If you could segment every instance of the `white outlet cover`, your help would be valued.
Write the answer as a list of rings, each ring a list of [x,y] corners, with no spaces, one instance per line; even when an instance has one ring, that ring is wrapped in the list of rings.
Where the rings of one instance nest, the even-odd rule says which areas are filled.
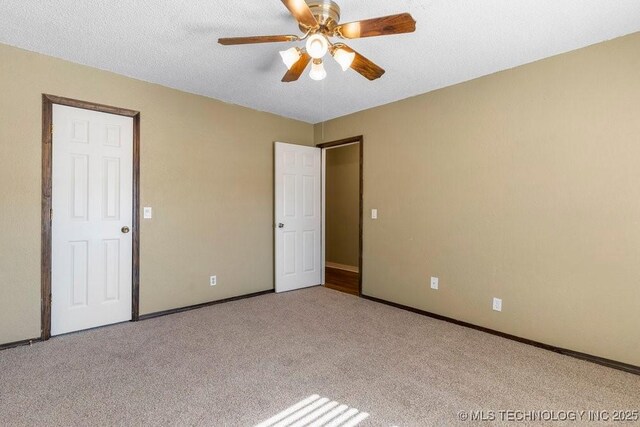
[[[493,298],[493,310],[496,311],[501,312],[502,310],[502,299],[497,298]]]
[[[438,290],[439,288],[439,278],[437,277],[431,277],[431,289]]]
[[[151,219],[152,217],[152,208],[150,207],[144,207],[143,211],[143,215],[144,219]]]
[[[216,286],[217,282],[217,276],[210,276],[210,286]]]
[[[378,210],[376,209],[372,209],[371,212],[371,218],[373,219],[377,219],[378,217]]]

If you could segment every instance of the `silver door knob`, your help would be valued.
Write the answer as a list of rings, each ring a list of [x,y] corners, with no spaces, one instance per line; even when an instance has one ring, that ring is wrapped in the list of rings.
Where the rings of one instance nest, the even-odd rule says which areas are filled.
[[[126,234],[129,233],[130,229],[129,227],[125,226],[121,228],[122,233]]]
[[[278,228],[284,228],[284,224],[282,223],[278,223]]]

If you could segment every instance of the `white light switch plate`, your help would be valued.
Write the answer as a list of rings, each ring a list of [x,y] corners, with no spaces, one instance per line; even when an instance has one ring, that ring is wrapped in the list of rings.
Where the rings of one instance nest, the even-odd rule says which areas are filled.
[[[439,288],[439,279],[436,277],[431,277],[431,289],[438,290]]]
[[[143,215],[144,219],[151,219],[152,217],[152,208],[150,207],[144,207],[143,211]]]
[[[502,310],[502,299],[497,298],[493,298],[493,310],[496,311],[501,312]]]
[[[373,219],[377,219],[378,217],[378,210],[376,209],[372,209],[371,212],[371,218]]]

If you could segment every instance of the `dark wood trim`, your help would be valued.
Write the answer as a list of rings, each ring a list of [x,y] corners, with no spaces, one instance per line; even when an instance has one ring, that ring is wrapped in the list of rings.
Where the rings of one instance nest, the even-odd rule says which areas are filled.
[[[633,365],[584,353],[558,347],[509,334],[455,319],[422,310],[412,307],[392,302],[363,294],[362,298],[432,318],[476,330],[532,346],[564,355],[594,363],[640,376],[640,366]]]
[[[154,318],[178,313],[197,309],[234,301],[256,297],[273,293],[275,292],[273,288],[268,290],[262,291],[214,301],[183,307],[146,314],[139,316],[139,320],[145,320]]]
[[[39,342],[43,339],[41,337],[37,337],[37,338],[28,339],[19,341],[2,344],[0,344],[0,351],[9,349],[21,346],[31,345],[35,342]]]
[[[363,137],[364,136],[360,135],[359,136],[351,137],[339,140],[323,143],[315,145],[317,146],[315,147],[323,149],[326,148],[330,148],[342,145],[357,143],[361,143],[363,141]]]
[[[132,192],[133,202],[132,225],[132,316],[132,321],[139,321],[140,269],[140,113],[133,115],[133,125],[134,129],[133,136],[133,178]]]
[[[41,221],[41,340],[48,340],[50,337],[51,325],[51,235],[52,179],[52,104],[45,94],[42,98],[42,178]]]
[[[100,112],[112,114],[129,117],[134,117],[141,114],[137,111],[106,105],[89,102],[68,98],[61,97],[47,94],[43,94],[43,100],[47,100],[51,104],[55,104],[68,106],[83,109]]]
[[[52,143],[53,105],[55,104],[118,115],[133,118],[133,182],[132,253],[132,322],[139,319],[139,256],[140,234],[139,226],[140,220],[140,113],[136,111],[46,94],[42,94],[42,184],[41,239],[41,340],[48,340],[51,335],[51,220],[52,198]]]
[[[322,149],[330,148],[348,144],[359,143],[359,225],[359,276],[358,295],[362,296],[363,274],[363,234],[364,212],[364,204],[363,200],[364,192],[364,171],[363,167],[364,157],[364,139],[362,135],[352,137],[330,142],[318,144],[316,146]]]
[[[363,237],[364,215],[364,174],[363,165],[364,159],[363,155],[364,145],[363,136],[359,136],[359,155],[359,171],[360,175],[359,190],[359,212],[360,216],[359,227],[359,275],[358,294],[362,296],[363,288]]]

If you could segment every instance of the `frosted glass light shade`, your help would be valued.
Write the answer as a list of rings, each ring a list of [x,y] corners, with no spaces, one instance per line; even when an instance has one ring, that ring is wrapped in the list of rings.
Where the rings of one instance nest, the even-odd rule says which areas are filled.
[[[293,47],[287,50],[279,52],[281,56],[284,63],[287,67],[289,69],[300,59],[301,55],[300,51],[297,47]]]
[[[323,64],[322,61],[317,61],[319,62],[314,61],[311,70],[309,74],[310,78],[317,81],[320,81],[326,78],[327,74]]]
[[[352,64],[355,58],[355,52],[348,52],[346,49],[338,48],[333,52],[333,56],[336,61],[341,67],[343,71],[346,71]]]
[[[326,38],[321,34],[314,34],[307,39],[306,46],[307,53],[314,59],[320,59],[327,53],[328,49],[328,42]]]

